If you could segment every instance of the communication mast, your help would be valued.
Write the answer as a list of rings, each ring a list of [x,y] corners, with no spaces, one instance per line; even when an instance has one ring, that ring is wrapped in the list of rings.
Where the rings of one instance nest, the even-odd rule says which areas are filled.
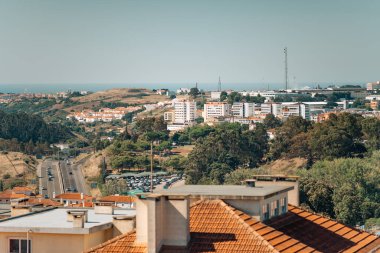
[[[287,51],[287,47],[284,48],[285,60],[285,90],[289,89],[288,88],[288,66]]]
[[[221,85],[221,79],[219,75],[218,88],[218,92],[221,92],[221,88],[222,90]]]

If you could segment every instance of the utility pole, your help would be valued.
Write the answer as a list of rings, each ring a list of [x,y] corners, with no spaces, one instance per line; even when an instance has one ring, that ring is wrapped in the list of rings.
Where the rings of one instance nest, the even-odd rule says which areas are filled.
[[[153,193],[153,139],[151,142],[151,166],[150,181],[150,192]]]
[[[287,47],[284,48],[285,60],[285,90],[289,89],[288,88],[288,66],[287,51]]]

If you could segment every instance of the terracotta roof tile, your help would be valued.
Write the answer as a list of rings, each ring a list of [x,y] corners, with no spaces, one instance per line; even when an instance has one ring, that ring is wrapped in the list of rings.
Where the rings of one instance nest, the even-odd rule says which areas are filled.
[[[39,198],[29,198],[28,201],[29,204],[42,204],[44,206],[61,206],[62,204],[53,200],[49,199]]]
[[[64,194],[60,194],[55,197],[55,199],[62,199],[77,200],[81,200],[81,193],[62,193]],[[88,195],[85,195],[83,196],[85,200],[92,200],[92,197]]]
[[[285,240],[286,236],[298,241],[311,248],[307,250],[314,249],[323,252],[356,252],[372,243],[374,245],[379,238],[366,232],[354,229],[321,216],[320,215],[312,214],[300,208],[289,205],[288,213],[270,220],[266,222],[267,225],[272,227],[278,231],[283,233],[284,235],[273,239],[269,239],[269,243],[277,243],[277,245],[280,241],[291,242],[291,240]],[[283,251],[282,247],[286,246],[284,243],[282,246],[276,246],[276,249],[286,252],[294,247],[295,245]],[[301,251],[304,251],[308,248],[306,248]]]
[[[133,232],[127,233],[112,239],[98,246],[87,251],[85,252],[90,253],[143,253],[147,252],[147,249],[145,244],[139,244],[135,243],[136,238],[136,234],[134,230]]]
[[[290,205],[287,213],[263,223],[228,205],[221,200],[203,200],[198,202],[190,208],[190,229],[191,239],[188,248],[163,247],[162,253],[207,252],[229,253],[238,252],[281,252],[285,253],[302,252],[306,253],[313,252],[356,252],[360,253],[378,249],[380,245],[380,238],[365,232],[348,227],[323,217]],[[134,244],[135,233],[130,233],[105,243],[90,251],[94,253],[138,252],[143,252],[147,248]]]
[[[20,187],[14,187],[12,190],[12,191],[17,192],[24,192],[28,191],[33,192],[33,191],[34,190],[29,187],[22,187],[18,186]]]
[[[119,195],[111,195],[109,196],[105,196],[100,198],[98,201],[103,202],[112,202],[127,203],[131,203],[135,202],[135,197],[131,196]]]

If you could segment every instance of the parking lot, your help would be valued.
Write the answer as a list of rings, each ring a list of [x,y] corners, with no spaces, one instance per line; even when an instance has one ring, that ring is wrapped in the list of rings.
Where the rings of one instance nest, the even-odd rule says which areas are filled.
[[[110,175],[106,177],[106,180],[118,180],[122,179],[126,180],[129,191],[134,191],[149,192],[151,183],[150,178],[150,172],[144,172],[142,173],[126,173],[119,175]],[[182,175],[176,174],[169,175],[165,172],[158,172],[153,174],[153,190],[159,185],[163,188],[168,188],[172,184],[182,178]]]

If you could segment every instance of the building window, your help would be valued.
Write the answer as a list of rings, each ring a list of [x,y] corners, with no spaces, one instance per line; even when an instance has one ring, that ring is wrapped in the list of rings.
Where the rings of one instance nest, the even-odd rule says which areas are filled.
[[[277,216],[279,215],[279,202],[281,201],[277,200],[275,201],[274,202],[274,206],[275,204],[274,211],[274,215]]]
[[[28,244],[26,239],[10,239],[9,242],[9,253],[31,253],[31,240],[28,240]]]
[[[262,211],[264,220],[265,220],[269,219],[270,215],[269,217],[269,204],[266,204],[262,206]]]
[[[282,214],[286,213],[287,209],[287,198],[285,197],[281,199],[280,202]]]

